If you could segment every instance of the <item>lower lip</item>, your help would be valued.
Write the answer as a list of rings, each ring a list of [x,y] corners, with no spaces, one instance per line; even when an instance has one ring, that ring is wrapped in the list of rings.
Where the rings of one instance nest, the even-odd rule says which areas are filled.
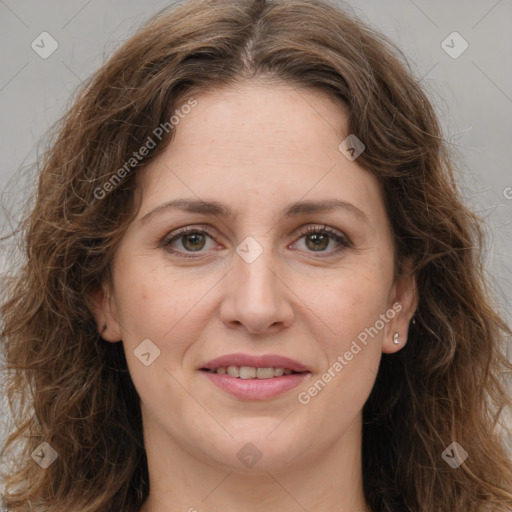
[[[309,374],[308,372],[292,374],[266,379],[243,379],[230,376],[226,374],[219,374],[209,371],[201,371],[211,382],[224,391],[238,398],[249,400],[262,400],[272,398],[282,394],[298,386]]]

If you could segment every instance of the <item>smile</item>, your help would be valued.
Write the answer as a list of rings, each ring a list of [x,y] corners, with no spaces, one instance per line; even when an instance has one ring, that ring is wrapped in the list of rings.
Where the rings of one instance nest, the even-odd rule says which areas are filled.
[[[249,379],[268,379],[290,374],[295,372],[287,368],[277,367],[276,368],[270,367],[258,367],[260,368],[245,366],[238,366],[232,365],[227,367],[220,367],[215,370],[206,370],[209,371],[213,371],[218,374],[226,374],[234,378]]]

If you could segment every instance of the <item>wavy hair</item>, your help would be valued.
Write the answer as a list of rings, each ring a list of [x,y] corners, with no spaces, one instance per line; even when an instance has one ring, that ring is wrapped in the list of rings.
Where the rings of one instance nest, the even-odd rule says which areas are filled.
[[[149,492],[148,466],[143,443],[139,397],[130,378],[121,343],[106,343],[98,332],[88,297],[106,275],[120,239],[139,208],[135,170],[150,163],[172,139],[174,130],[165,131],[160,143],[110,187],[105,185],[158,128],[193,94],[249,80],[285,82],[297,88],[315,88],[347,106],[350,130],[367,146],[357,162],[380,179],[395,242],[395,261],[399,272],[407,259],[417,279],[419,304],[406,347],[394,355],[383,354],[375,384],[363,410],[363,483],[366,500],[373,512],[451,512],[512,509],[512,459],[506,454],[502,413],[511,400],[502,374],[512,370],[503,350],[512,333],[491,300],[482,262],[485,237],[481,220],[466,207],[455,181],[455,157],[443,138],[432,104],[399,49],[385,37],[329,0],[191,0],[157,14],[124,43],[82,87],[39,163],[39,180],[34,202],[18,229],[25,259],[3,284],[1,339],[5,358],[6,391],[14,424],[1,453],[9,463],[2,506],[22,511],[69,512],[137,512]],[[442,459],[443,451],[456,440],[470,456],[455,470]],[[30,456],[45,441],[59,454],[57,460],[44,470]]]

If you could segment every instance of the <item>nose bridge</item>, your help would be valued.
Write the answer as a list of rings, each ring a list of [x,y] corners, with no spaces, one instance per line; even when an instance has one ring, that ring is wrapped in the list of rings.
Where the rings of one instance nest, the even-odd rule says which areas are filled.
[[[241,297],[245,296],[252,301],[256,307],[264,298],[267,304],[271,301],[275,299],[274,295],[275,291],[274,275],[271,269],[275,260],[269,237],[265,239],[260,238],[259,241],[252,237],[247,237],[236,249],[237,255],[235,259],[234,270],[234,276],[236,283],[237,294]]]
[[[243,324],[251,332],[259,332],[276,325],[288,325],[291,320],[292,310],[280,280],[276,278],[276,256],[270,244],[269,238],[257,240],[249,236],[237,247],[232,270],[228,276],[229,282],[221,311],[224,321],[233,324]]]

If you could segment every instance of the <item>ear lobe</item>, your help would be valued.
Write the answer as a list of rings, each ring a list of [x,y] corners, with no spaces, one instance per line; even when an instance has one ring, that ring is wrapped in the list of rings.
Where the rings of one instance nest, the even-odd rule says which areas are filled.
[[[416,279],[416,275],[411,272],[407,272],[398,276],[393,285],[390,296],[391,304],[400,304],[400,309],[386,327],[382,350],[385,353],[394,353],[403,348],[407,341],[410,322],[418,306],[419,300]],[[394,342],[396,336],[398,343]],[[396,306],[392,309],[398,310]]]
[[[103,339],[110,342],[116,342],[121,341],[122,337],[116,311],[115,304],[107,286],[103,284],[89,292],[89,298],[88,302],[91,310],[96,321],[97,329]]]

